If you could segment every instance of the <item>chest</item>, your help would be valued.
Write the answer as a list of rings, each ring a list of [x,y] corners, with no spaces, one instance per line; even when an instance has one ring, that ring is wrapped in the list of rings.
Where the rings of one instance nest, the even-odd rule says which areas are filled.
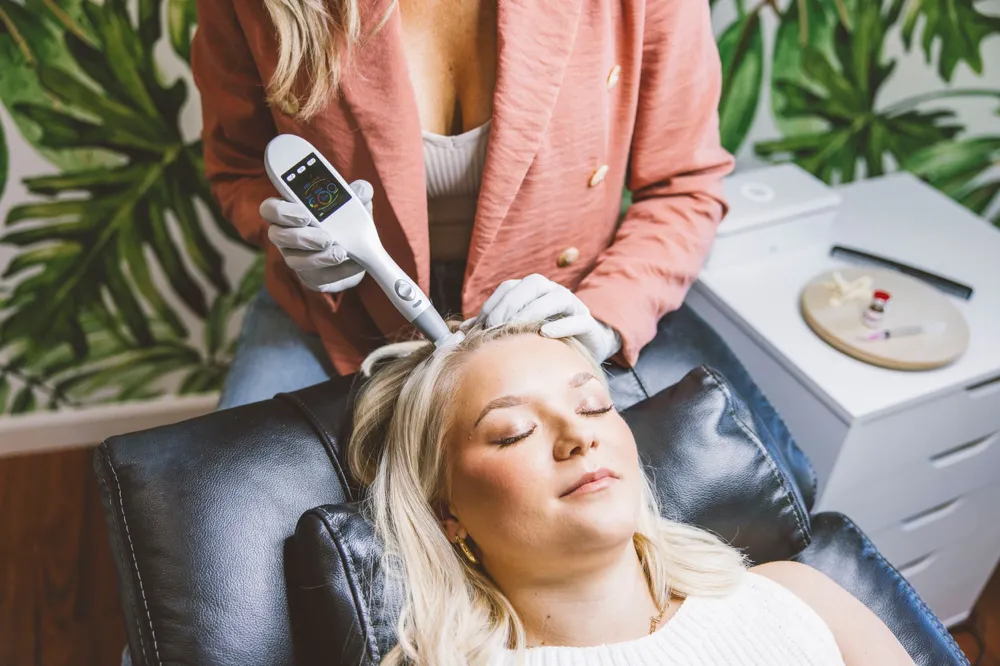
[[[455,135],[482,125],[491,117],[497,67],[497,9],[495,0],[402,0],[400,4],[402,43],[407,68],[416,100],[422,129],[436,134]]]

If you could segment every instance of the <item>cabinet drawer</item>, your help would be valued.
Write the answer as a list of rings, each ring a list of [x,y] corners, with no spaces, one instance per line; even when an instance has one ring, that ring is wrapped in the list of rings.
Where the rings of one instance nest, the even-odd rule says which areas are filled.
[[[1000,431],[939,451],[905,467],[849,485],[831,486],[822,499],[820,510],[835,510],[848,515],[869,534],[906,521],[960,497],[1000,482]]]
[[[1000,505],[1000,482],[996,482],[975,492],[958,496],[920,511],[877,532],[871,533],[872,540],[885,557],[896,566],[903,566],[923,556],[966,539],[980,530],[993,528],[997,510]]]
[[[850,429],[837,463],[836,476],[841,480],[859,480],[882,476],[987,436],[1000,430],[1000,376],[949,392],[930,401],[875,419],[854,424]]]
[[[897,567],[902,575],[912,584],[931,609],[941,620],[950,625],[962,620],[969,614],[982,590],[988,581],[1000,555],[1000,529],[992,525],[990,530],[981,530],[971,536],[945,548],[939,549]]]

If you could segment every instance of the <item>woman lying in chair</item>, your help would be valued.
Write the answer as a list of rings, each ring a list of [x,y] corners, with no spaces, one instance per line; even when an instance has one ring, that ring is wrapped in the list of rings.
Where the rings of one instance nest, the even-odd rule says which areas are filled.
[[[398,644],[382,663],[436,666],[522,663],[526,664],[740,666],[909,665],[913,662],[890,631],[871,611],[823,574],[802,565],[783,561],[749,568],[741,554],[706,531],[663,519],[640,464],[632,431],[614,408],[600,367],[575,339],[549,339],[539,334],[541,324],[510,324],[490,329],[473,327],[462,344],[436,351],[426,342],[402,343],[383,348],[368,359],[362,372],[370,376],[359,394],[349,455],[353,473],[369,488],[368,510],[386,547],[385,570],[400,578],[406,596],[397,629]]]

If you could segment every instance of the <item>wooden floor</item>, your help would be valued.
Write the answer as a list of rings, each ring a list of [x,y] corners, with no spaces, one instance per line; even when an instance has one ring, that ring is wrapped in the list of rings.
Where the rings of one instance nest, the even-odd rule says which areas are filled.
[[[111,666],[119,662],[125,638],[112,561],[96,483],[90,464],[92,450],[76,450],[68,452],[0,459],[0,666]]]
[[[92,450],[78,450],[68,452],[0,459],[0,666],[112,666],[119,662],[124,633],[113,568],[96,483],[90,465]],[[980,666],[1000,666],[1000,573],[995,574],[982,596],[972,619],[985,644]],[[973,661],[977,655],[977,644],[967,632],[955,631],[958,642]]]

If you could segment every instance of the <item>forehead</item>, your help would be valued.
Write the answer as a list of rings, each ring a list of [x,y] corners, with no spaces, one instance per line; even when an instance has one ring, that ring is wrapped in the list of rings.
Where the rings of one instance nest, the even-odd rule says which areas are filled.
[[[581,372],[593,372],[593,366],[579,352],[562,341],[545,338],[536,334],[524,334],[492,341],[469,355],[464,359],[458,379],[458,392],[459,402],[471,408],[479,407],[497,397],[505,395],[526,395],[552,388],[565,387],[570,379]]]

